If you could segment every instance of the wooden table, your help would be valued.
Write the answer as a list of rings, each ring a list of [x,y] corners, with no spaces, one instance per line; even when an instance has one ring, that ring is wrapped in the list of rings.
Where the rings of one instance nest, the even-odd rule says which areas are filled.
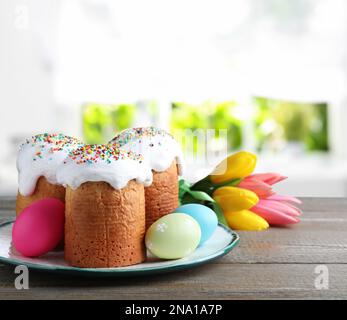
[[[0,299],[78,299],[226,299],[300,298],[347,298],[347,199],[305,198],[302,206],[304,213],[300,224],[286,228],[274,228],[261,232],[240,232],[241,243],[226,256],[209,264],[185,271],[148,277],[128,278],[88,278],[42,273],[30,271],[30,290],[15,290],[14,285],[15,275],[11,266],[0,265]],[[319,264],[327,266],[329,273],[329,289],[315,289],[316,268]],[[14,198],[0,198],[0,221],[14,217]]]

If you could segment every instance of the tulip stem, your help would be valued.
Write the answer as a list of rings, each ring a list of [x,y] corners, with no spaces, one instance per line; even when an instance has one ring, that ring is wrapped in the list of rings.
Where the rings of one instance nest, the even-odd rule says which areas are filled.
[[[226,186],[237,186],[242,180],[242,178],[238,178],[234,179],[218,184],[216,184],[212,183],[209,176],[208,176],[195,183],[191,188],[191,190],[198,190],[203,191],[210,195],[212,195],[214,191],[218,188]]]

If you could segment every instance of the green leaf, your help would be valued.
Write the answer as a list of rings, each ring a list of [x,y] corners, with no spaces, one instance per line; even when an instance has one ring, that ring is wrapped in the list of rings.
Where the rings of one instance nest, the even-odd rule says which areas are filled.
[[[179,180],[179,197],[181,203],[184,196],[190,189],[190,184],[183,179]]]
[[[244,179],[242,178],[235,178],[237,179],[233,179],[229,181],[219,184],[215,185],[216,189],[220,187],[229,186],[236,186]]]
[[[180,204],[182,205],[192,203],[204,204],[204,202],[194,198],[193,196],[188,193],[185,193],[183,197],[180,200]]]
[[[214,185],[210,180],[209,176],[208,176],[203,179],[195,183],[191,188],[193,190],[201,190],[211,195],[214,190]]]
[[[198,190],[203,191],[210,195],[212,195],[215,190],[221,187],[228,186],[236,186],[243,180],[242,178],[238,178],[230,180],[229,181],[218,184],[216,184],[212,183],[209,177],[210,176],[208,176],[203,179],[197,182],[192,186],[191,185],[191,190]]]
[[[190,191],[192,190],[188,191],[188,193],[194,197],[194,198],[198,200],[205,201],[214,202],[214,200],[211,196],[206,193],[202,191]]]
[[[226,221],[224,215],[223,211],[213,198],[208,194],[206,192],[202,191],[191,190],[191,186],[188,182],[183,179],[182,178],[179,182],[179,196],[180,204],[197,203],[209,206],[212,210],[213,209],[217,216],[219,222],[224,225],[228,226]]]
[[[219,205],[214,201],[212,204],[214,212],[216,213],[218,220],[220,223],[228,227],[228,225],[223,212]]]

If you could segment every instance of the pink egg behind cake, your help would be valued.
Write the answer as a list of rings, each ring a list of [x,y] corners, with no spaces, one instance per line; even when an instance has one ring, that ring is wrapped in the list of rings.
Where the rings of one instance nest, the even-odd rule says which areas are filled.
[[[62,240],[64,232],[65,206],[63,202],[54,198],[47,198],[33,203],[22,211],[15,221],[12,232],[12,238],[13,244],[16,250],[23,255],[29,257],[35,257],[40,256],[54,249],[59,243]]]

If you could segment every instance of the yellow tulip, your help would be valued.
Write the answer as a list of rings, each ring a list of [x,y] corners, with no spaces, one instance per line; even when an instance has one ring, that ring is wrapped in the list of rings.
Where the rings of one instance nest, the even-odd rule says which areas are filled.
[[[266,220],[251,211],[247,210],[242,210],[240,211],[230,212],[225,212],[225,217],[230,228],[233,229],[237,230],[258,231],[268,229],[269,225]]]
[[[259,199],[257,195],[252,191],[236,187],[228,186],[224,186],[226,187],[221,187],[214,191],[213,196],[214,199],[224,211],[237,211],[242,210],[249,209],[258,203]]]
[[[227,182],[234,179],[243,178],[251,174],[255,168],[256,164],[256,156],[253,154],[245,151],[241,151],[231,155],[220,163],[215,169],[210,176],[210,179],[213,183],[218,184],[222,183]]]

